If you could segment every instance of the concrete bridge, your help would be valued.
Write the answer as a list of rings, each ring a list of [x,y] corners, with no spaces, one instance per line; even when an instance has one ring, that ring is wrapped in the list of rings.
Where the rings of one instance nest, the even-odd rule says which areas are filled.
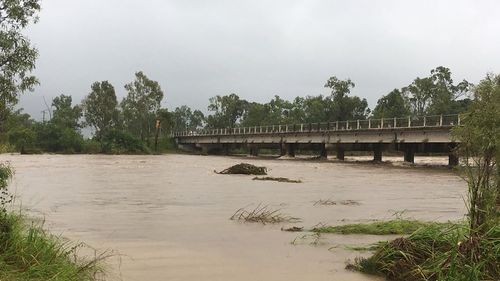
[[[212,153],[226,153],[232,148],[247,148],[250,155],[257,156],[260,148],[269,148],[280,149],[281,155],[294,157],[297,149],[317,150],[320,156],[326,158],[329,151],[335,151],[338,159],[343,160],[345,151],[373,151],[374,161],[382,161],[383,151],[402,151],[404,155],[404,161],[414,163],[415,153],[446,153],[449,157],[449,165],[458,165],[458,157],[456,151],[456,143],[451,134],[451,129],[455,126],[460,125],[460,115],[440,115],[434,116],[408,117],[342,121],[322,123],[296,124],[229,128],[207,129],[193,131],[177,132],[172,135],[181,149],[197,149],[207,154]]]

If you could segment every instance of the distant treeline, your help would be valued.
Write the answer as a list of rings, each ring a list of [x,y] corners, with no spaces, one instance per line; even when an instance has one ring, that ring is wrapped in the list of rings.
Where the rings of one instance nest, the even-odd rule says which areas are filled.
[[[136,72],[134,81],[124,86],[128,94],[118,103],[114,87],[107,81],[92,83],[90,92],[80,104],[74,105],[71,96],[61,95],[53,99],[51,104],[45,112],[44,120],[36,121],[20,110],[13,110],[14,102],[0,107],[0,143],[11,145],[13,149],[26,153],[47,152],[70,153],[148,153],[153,149],[157,125],[159,125],[159,150],[164,151],[173,148],[173,144],[169,138],[171,131],[193,130],[204,128],[219,128],[245,126],[310,123],[375,118],[386,118],[407,116],[441,114],[452,114],[466,111],[471,101],[468,97],[472,84],[464,80],[455,84],[451,77],[451,71],[443,66],[431,70],[429,77],[417,78],[407,86],[400,89],[395,89],[379,99],[373,111],[368,107],[367,100],[350,94],[355,85],[350,79],[342,80],[331,76],[323,86],[331,90],[331,94],[314,96],[297,97],[291,101],[285,100],[276,95],[267,103],[258,103],[245,100],[233,93],[222,96],[218,95],[209,99],[208,116],[199,110],[194,110],[186,106],[177,107],[173,112],[161,107],[164,94],[158,82],[151,80],[142,72]],[[84,139],[81,130],[86,127],[92,128],[92,139]]]

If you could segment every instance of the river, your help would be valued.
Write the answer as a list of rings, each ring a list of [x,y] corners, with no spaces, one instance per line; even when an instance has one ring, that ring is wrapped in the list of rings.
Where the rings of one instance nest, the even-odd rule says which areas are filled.
[[[319,223],[340,224],[394,218],[394,213],[403,211],[403,216],[418,219],[443,221],[461,219],[466,212],[463,199],[467,185],[457,175],[446,169],[396,167],[386,164],[381,165],[327,162],[275,160],[254,158],[178,155],[144,156],[67,155],[5,155],[0,155],[0,161],[10,161],[16,172],[11,188],[17,197],[17,203],[34,215],[44,217],[48,228],[53,232],[77,241],[83,241],[100,250],[110,249],[119,254],[108,261],[110,280],[197,280],[271,280],[275,281],[332,280],[364,281],[380,279],[344,270],[346,260],[369,254],[350,250],[345,247],[356,245],[363,245],[392,237],[380,237],[368,235],[324,235],[315,245],[312,237],[300,238],[303,234],[280,231],[283,226],[297,225],[309,228]],[[229,217],[240,207],[256,207],[260,202],[302,220],[299,224],[265,225],[230,221]],[[245,162],[268,167],[271,176],[301,179],[303,184],[253,181],[251,176],[237,175],[220,175],[213,172],[241,162]],[[320,206],[313,203],[319,199],[354,200],[360,205],[344,205]]]

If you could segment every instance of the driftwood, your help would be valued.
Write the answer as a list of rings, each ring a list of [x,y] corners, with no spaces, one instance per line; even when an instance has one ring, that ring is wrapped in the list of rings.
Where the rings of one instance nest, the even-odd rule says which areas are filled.
[[[265,167],[259,167],[251,164],[245,163],[241,163],[228,168],[219,172],[215,171],[216,173],[221,174],[237,174],[256,175],[267,175],[267,168]]]

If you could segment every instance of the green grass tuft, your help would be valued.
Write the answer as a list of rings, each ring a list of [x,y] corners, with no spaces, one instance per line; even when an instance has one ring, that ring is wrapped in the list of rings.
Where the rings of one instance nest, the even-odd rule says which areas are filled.
[[[500,224],[493,226],[484,236],[468,236],[469,231],[465,225],[455,225],[444,228],[432,226],[422,228],[405,238],[399,238],[392,241],[379,243],[374,255],[369,258],[358,258],[346,268],[362,271],[366,273],[384,275],[388,280],[429,281],[448,280],[465,281],[500,280]]]
[[[350,224],[337,226],[323,226],[312,229],[313,232],[326,233],[349,234],[360,234],[383,235],[394,235],[392,234],[402,235],[411,234],[421,228],[426,227],[445,228],[454,225],[453,223],[424,222],[422,221],[414,220],[394,219],[396,220],[384,221],[380,221],[369,223]]]
[[[104,274],[101,266],[101,262],[105,257],[105,255],[96,256],[89,260],[78,257],[78,250],[82,247],[86,247],[82,244],[74,244],[60,237],[52,235],[44,230],[41,225],[33,223],[26,225],[26,219],[20,214],[9,213],[4,216],[0,222],[0,280],[4,281],[25,280],[52,280],[56,281],[79,280],[83,281],[102,280]]]

